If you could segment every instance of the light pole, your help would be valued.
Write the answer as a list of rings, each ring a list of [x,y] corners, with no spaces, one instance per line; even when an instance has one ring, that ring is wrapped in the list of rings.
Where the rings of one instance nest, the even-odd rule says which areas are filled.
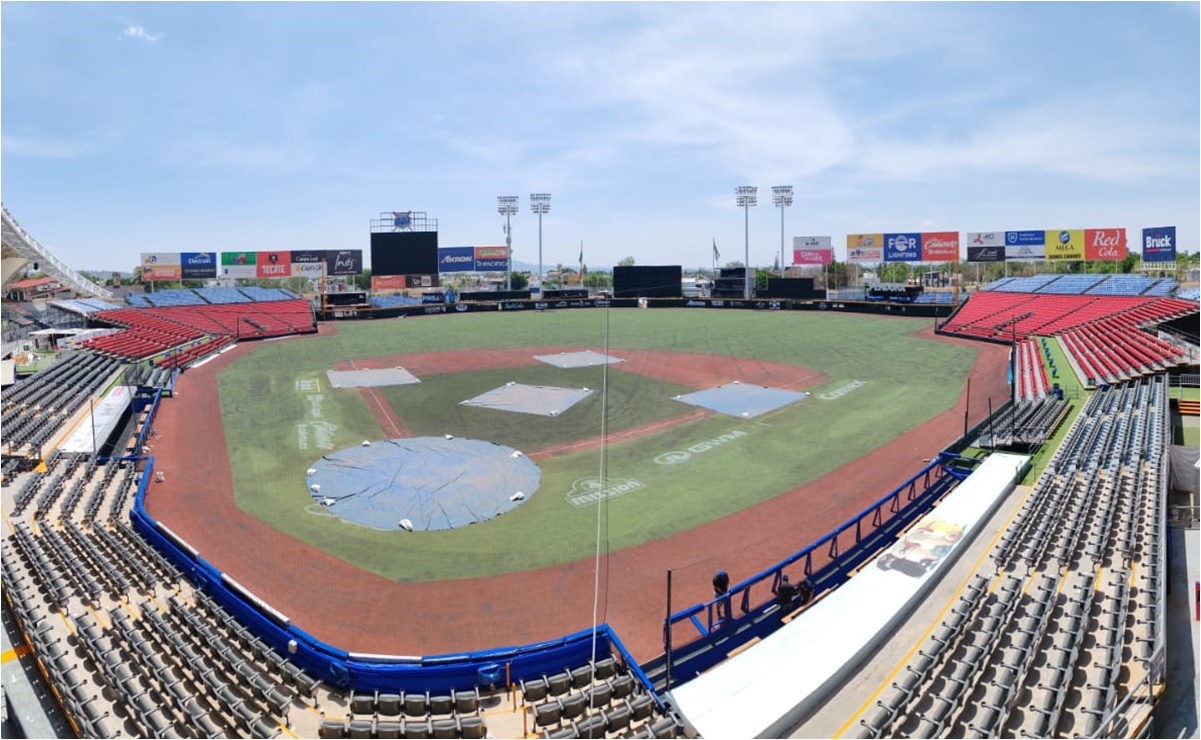
[[[744,229],[745,249],[744,266],[745,274],[744,299],[750,300],[752,293],[751,273],[749,263],[749,207],[757,206],[757,186],[737,186],[736,191],[736,205],[744,208]]]
[[[538,270],[539,282],[539,296],[544,295],[543,286],[542,240],[542,215],[549,212],[551,195],[548,193],[532,193],[530,196],[530,203],[531,211],[538,215],[539,272]]]
[[[773,205],[780,208],[781,216],[781,248],[780,277],[783,278],[786,264],[785,251],[785,241],[784,208],[793,205],[793,187],[789,185],[784,186],[773,186]]]
[[[506,262],[507,266],[506,275],[506,291],[511,290],[511,275],[512,269],[511,246],[511,223],[510,218],[518,212],[518,196],[498,196],[498,213],[505,216],[506,220],[505,228],[506,242]]]

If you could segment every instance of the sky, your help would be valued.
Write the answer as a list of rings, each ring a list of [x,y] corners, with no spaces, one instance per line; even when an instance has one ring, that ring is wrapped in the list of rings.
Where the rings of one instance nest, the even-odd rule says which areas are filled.
[[[505,244],[497,195],[520,196],[512,227],[514,260],[539,263],[538,218],[530,212],[530,193],[551,193],[551,210],[542,219],[542,264],[576,266],[582,245],[585,264],[602,267],[633,256],[637,264],[703,267],[739,259],[767,267],[794,236],[831,235],[837,259],[844,259],[847,233],[1125,227],[1135,250],[1142,227],[1177,226],[1179,250],[1196,252],[1201,234],[1201,3],[841,3],[556,3],[50,3],[5,1],[0,6],[0,195],[16,221],[75,269],[133,270],[143,252],[369,248],[370,221],[388,212],[415,210],[437,220],[440,246]],[[736,207],[735,187],[758,186],[758,206]],[[793,185],[793,206],[773,208],[771,187]]]

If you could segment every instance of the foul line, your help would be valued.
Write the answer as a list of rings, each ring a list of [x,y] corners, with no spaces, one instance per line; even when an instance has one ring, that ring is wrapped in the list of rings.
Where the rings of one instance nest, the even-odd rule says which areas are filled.
[[[13,660],[23,657],[28,654],[32,653],[32,648],[26,644],[22,644],[3,652],[0,656],[0,664],[7,664]]]

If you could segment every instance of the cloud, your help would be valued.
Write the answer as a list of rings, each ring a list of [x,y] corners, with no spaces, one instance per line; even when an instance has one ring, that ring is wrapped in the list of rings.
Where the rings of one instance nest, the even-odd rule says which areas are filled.
[[[144,40],[152,43],[157,41],[162,38],[162,34],[151,34],[142,25],[131,25],[123,27],[121,38],[128,38]]]
[[[6,155],[10,155],[52,160],[64,160],[73,159],[93,153],[97,150],[97,146],[68,141],[48,139],[40,139],[8,134],[4,134],[0,139],[0,149]]]

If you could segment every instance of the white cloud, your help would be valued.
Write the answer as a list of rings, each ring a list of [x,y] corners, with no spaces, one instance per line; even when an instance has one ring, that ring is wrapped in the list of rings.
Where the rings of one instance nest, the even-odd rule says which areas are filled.
[[[151,34],[142,25],[131,25],[123,27],[121,38],[127,38],[138,39],[150,42],[157,42],[162,36],[162,34]]]
[[[6,155],[21,156],[40,159],[59,160],[73,159],[95,152],[98,147],[64,140],[30,138],[6,133],[0,136],[0,149]]]

